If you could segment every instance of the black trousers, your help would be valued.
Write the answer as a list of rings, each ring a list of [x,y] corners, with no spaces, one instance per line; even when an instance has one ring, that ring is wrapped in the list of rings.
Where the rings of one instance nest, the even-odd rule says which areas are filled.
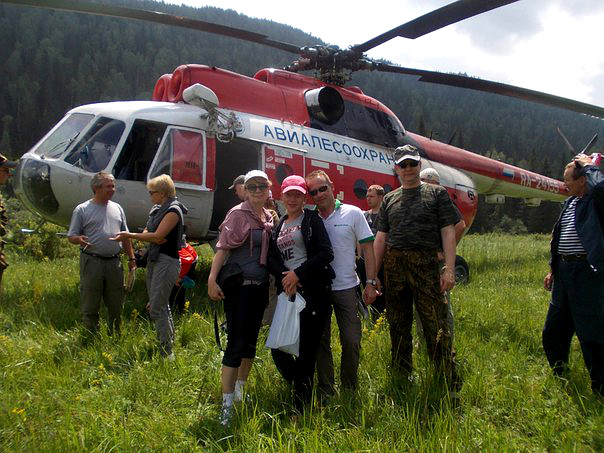
[[[555,373],[559,374],[565,369],[568,362],[572,337],[576,333],[578,337],[586,366],[590,374],[593,390],[604,395],[604,276],[602,271],[596,273],[591,270],[587,260],[567,262],[559,260],[555,271],[552,292],[552,296],[542,335],[543,347],[549,363]]]
[[[229,367],[238,368],[243,358],[254,359],[256,352],[256,345],[264,311],[268,303],[268,282],[260,285],[227,285],[223,290],[225,294],[224,307],[227,324],[227,345],[223,357],[222,364]]]
[[[300,314],[300,353],[298,357],[292,355],[276,349],[271,350],[274,362],[278,370],[287,382],[294,384],[294,404],[297,410],[302,411],[305,405],[311,401],[317,352],[328,316],[330,312],[329,287],[322,291],[315,289],[311,291],[299,288],[300,293],[306,302],[306,306]]]

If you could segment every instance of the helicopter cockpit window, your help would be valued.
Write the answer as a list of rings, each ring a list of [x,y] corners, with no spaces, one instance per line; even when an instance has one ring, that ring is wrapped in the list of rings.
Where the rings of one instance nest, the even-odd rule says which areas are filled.
[[[54,159],[59,158],[77,137],[82,130],[87,126],[94,117],[92,114],[74,113],[67,116],[61,123],[44,141],[40,143],[34,151],[34,153],[43,157]]]
[[[113,173],[116,179],[120,179],[134,181],[145,181],[153,160],[156,156],[159,145],[167,128],[167,124],[143,120],[136,120],[133,125],[113,169]]]
[[[121,121],[103,117],[96,119],[95,123],[80,140],[70,153],[66,156],[65,161],[73,165],[90,172],[97,172],[106,168],[110,160],[125,129],[125,123]]]
[[[344,100],[344,115],[336,122],[332,124],[328,124],[320,121],[311,115],[310,120],[312,128],[346,136],[378,145],[391,148],[395,148],[404,144],[403,139],[405,135],[405,131],[397,118],[391,116],[385,112],[353,102]]]
[[[175,128],[171,128],[164,140],[149,175],[149,179],[162,174],[167,174],[171,176],[175,183],[199,186],[203,185],[204,137],[200,132]]]

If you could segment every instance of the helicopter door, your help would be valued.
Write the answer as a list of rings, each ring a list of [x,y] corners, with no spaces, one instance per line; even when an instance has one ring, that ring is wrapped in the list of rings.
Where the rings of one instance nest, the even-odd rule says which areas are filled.
[[[170,175],[176,187],[177,198],[189,209],[185,221],[187,228],[187,234],[193,237],[204,237],[208,229],[210,216],[206,214],[212,211],[212,192],[214,188],[214,167],[215,155],[214,140],[206,141],[205,133],[199,130],[175,126],[171,126],[167,129],[151,167],[148,175],[148,179],[164,174]]]
[[[262,158],[264,170],[267,174],[273,183],[272,190],[274,200],[280,200],[281,196],[280,189],[281,184],[286,177],[293,175],[305,176],[305,172],[304,153],[299,152],[271,145],[263,145],[262,150]]]
[[[260,149],[260,145],[256,142],[240,138],[236,138],[230,142],[221,142],[212,140],[216,145],[215,159],[213,163],[215,170],[215,186],[214,199],[211,214],[211,219],[210,230],[216,235],[219,226],[223,221],[228,211],[240,202],[230,187],[234,179],[239,175],[244,174],[251,170],[261,168]]]

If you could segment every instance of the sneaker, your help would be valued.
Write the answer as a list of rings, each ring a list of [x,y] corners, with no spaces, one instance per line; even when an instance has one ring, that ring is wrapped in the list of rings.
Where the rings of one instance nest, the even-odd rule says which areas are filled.
[[[235,386],[233,398],[233,402],[238,403],[242,402],[244,397],[245,386],[240,384],[240,381],[237,381]]]
[[[233,418],[234,412],[234,406],[232,405],[228,405],[230,406],[223,405],[222,408],[219,421],[222,426],[227,427],[231,424]]]
[[[167,356],[166,355],[166,360],[169,362],[174,362],[176,359],[175,355],[173,352],[171,353]]]

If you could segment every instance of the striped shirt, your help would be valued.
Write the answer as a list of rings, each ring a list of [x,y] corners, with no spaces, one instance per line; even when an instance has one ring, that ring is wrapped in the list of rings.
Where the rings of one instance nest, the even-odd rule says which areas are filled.
[[[560,238],[558,246],[558,253],[562,255],[585,254],[586,252],[577,233],[575,226],[575,214],[578,198],[575,197],[568,205],[566,209],[562,214],[561,223]]]

